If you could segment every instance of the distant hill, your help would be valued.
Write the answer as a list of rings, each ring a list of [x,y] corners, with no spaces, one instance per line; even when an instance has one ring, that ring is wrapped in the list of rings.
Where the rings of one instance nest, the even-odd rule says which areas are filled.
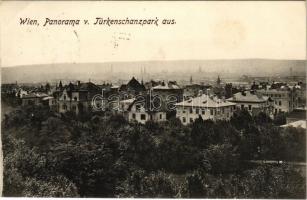
[[[2,67],[2,83],[9,83],[17,81],[20,83],[41,82],[62,79],[71,79],[86,80],[90,79],[101,80],[110,79],[111,75],[112,79],[121,78],[127,78],[127,79],[133,75],[139,75],[145,67],[145,73],[150,74],[166,74],[175,79],[174,74],[197,74],[201,73],[206,75],[215,74],[238,76],[246,75],[253,76],[271,76],[275,75],[280,76],[290,76],[290,68],[292,68],[292,75],[306,75],[305,60],[280,60],[258,59],[238,59],[236,60],[189,60],[167,61],[150,61],[128,62],[96,63],[64,64],[46,64],[26,66],[6,67]]]

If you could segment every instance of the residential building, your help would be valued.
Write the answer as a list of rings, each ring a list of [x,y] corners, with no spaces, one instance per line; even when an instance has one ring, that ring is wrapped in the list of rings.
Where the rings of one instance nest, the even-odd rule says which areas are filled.
[[[73,84],[71,83],[64,87],[63,91],[60,94],[58,98],[58,110],[60,113],[64,113],[68,111],[71,111],[77,114],[81,112],[87,112],[92,110],[92,106],[91,104],[94,96],[102,93],[101,89],[93,83],[89,82],[85,83],[80,83],[80,81],[79,80],[77,84]]]
[[[186,99],[190,98],[197,97],[197,96],[199,93],[199,91],[206,92],[207,90],[208,89],[213,87],[208,85],[194,84],[189,84],[191,85],[186,85],[183,90],[183,98]]]
[[[279,88],[274,87],[275,89],[265,89],[257,90],[257,93],[261,94],[264,96],[270,97],[273,100],[274,104],[274,114],[282,112],[289,112],[293,111],[294,107],[295,109],[297,105],[297,98],[293,90],[286,86],[282,86]]]
[[[159,98],[150,97],[150,95],[145,95],[147,96],[140,96],[132,102],[128,108],[126,118],[130,121],[136,121],[140,123],[144,124],[148,121],[152,121],[159,122],[166,121],[166,112],[162,110],[161,103],[158,99]],[[129,103],[128,101],[124,103]]]
[[[260,112],[264,112],[268,114],[272,114],[273,108],[272,101],[269,97],[265,96],[264,96],[260,93],[256,93],[253,91],[241,91],[243,92],[239,92],[233,95],[233,97],[226,99],[229,101],[235,103],[238,109],[245,109],[252,115],[258,114]]]
[[[174,81],[164,82],[164,80],[161,84],[154,87],[150,90],[150,95],[155,96],[156,96],[161,99],[163,109],[170,111],[175,110],[175,103],[181,102],[183,99],[183,89],[179,87],[177,83]]]
[[[134,97],[135,95],[144,94],[144,92],[146,92],[145,86],[139,82],[139,81],[134,78],[136,77],[132,77],[132,79],[126,84],[122,84],[119,88],[119,92],[124,93],[128,93],[126,94],[130,97]]]
[[[22,106],[35,105],[41,105],[42,103],[42,101],[44,97],[48,97],[48,95],[43,93],[29,93],[31,94],[23,95],[21,98],[22,102]]]
[[[191,123],[201,116],[203,120],[205,120],[210,119],[215,121],[218,120],[229,120],[233,114],[236,108],[236,104],[225,100],[226,99],[220,99],[215,96],[205,95],[206,94],[202,94],[197,97],[175,104],[176,106],[176,117],[179,118],[184,125]]]
[[[131,106],[135,101],[136,99],[134,98],[129,99],[122,100],[119,102],[119,106],[118,109],[114,110],[115,113],[119,113],[123,115],[128,121],[129,119],[129,110]]]

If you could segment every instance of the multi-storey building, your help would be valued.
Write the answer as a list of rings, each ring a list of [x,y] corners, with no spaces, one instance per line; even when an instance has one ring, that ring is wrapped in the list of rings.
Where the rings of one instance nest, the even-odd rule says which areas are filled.
[[[205,120],[210,119],[215,121],[218,120],[229,120],[233,114],[236,108],[236,104],[225,100],[226,99],[220,99],[215,96],[211,96],[203,94],[196,97],[176,104],[176,117],[179,118],[184,125],[191,123],[201,116],[203,120]]]
[[[42,103],[43,98],[48,97],[48,95],[43,93],[32,93],[25,95],[21,97],[22,102],[22,106],[35,105],[41,105]]]
[[[141,83],[133,77],[132,78],[127,84],[123,84],[118,88],[119,92],[124,93],[128,96],[125,97],[134,97],[136,95],[140,95],[146,92],[146,89],[143,83]]]
[[[140,123],[144,124],[148,121],[153,121],[157,122],[166,121],[166,113],[161,106],[161,103],[159,99],[149,95],[143,95],[145,96],[140,96],[131,103],[131,100],[127,100],[121,103],[123,104],[120,105],[123,105],[124,113],[125,116],[128,121],[136,121]],[[130,104],[127,110],[127,112],[125,112],[125,104]]]
[[[92,108],[91,103],[93,99],[94,96],[101,93],[102,92],[100,88],[93,83],[89,82],[85,83],[80,83],[79,80],[77,84],[73,84],[71,83],[64,87],[64,88],[61,92],[58,97],[57,104],[58,102],[58,110],[60,113],[64,113],[68,111],[71,111],[77,114],[81,112],[86,112],[91,110]]]
[[[242,110],[245,109],[252,115],[257,114],[260,112],[264,112],[268,114],[272,114],[273,108],[272,101],[270,98],[259,93],[256,93],[252,91],[241,91],[243,92],[239,92],[233,95],[233,97],[226,99],[231,102],[236,103],[237,108],[242,109]]]
[[[168,81],[170,82],[163,82],[159,85],[156,86],[152,88],[149,92],[150,95],[157,96],[161,101],[163,109],[170,111],[175,110],[175,103],[181,102],[183,99],[183,89],[179,87],[177,83],[173,81]]]
[[[275,114],[281,112],[292,112],[295,107],[296,109],[297,103],[297,97],[293,91],[293,90],[288,87],[284,86],[281,87],[277,89],[266,89],[257,90],[257,94],[258,93],[271,98],[273,100],[274,104],[274,112]]]

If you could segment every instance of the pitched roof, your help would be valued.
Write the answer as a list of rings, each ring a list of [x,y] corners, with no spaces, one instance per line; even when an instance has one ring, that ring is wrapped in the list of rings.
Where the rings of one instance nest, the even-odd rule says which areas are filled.
[[[133,103],[135,100],[135,98],[130,98],[132,99],[127,99],[119,101],[122,103]]]
[[[270,97],[254,94],[249,91],[245,91],[243,92],[239,92],[233,95],[233,97],[227,99],[228,101],[235,102],[250,102],[261,103],[266,102],[269,98]]]
[[[32,93],[28,94],[25,95],[21,97],[24,99],[25,98],[41,98],[46,97],[49,95],[42,93]]]
[[[145,86],[137,81],[133,76],[132,79],[126,84],[122,84],[119,89],[120,91],[129,89],[129,88],[134,90],[137,91],[144,91],[146,90]]]
[[[280,126],[283,127],[293,127],[297,128],[300,127],[306,129],[306,120],[299,120],[294,122],[293,122]]]
[[[176,83],[172,82],[162,82],[162,83],[152,88],[155,89],[167,89],[165,90],[170,89],[180,89],[180,88]]]
[[[83,83],[77,84],[70,83],[67,85],[65,87],[67,91],[82,91],[97,90],[101,90],[100,87],[95,84],[91,82],[87,82]]]
[[[220,99],[215,96],[211,96],[203,94],[203,95],[193,98],[189,100],[185,101],[175,104],[177,106],[186,106],[201,107],[208,108],[206,107],[214,108],[230,106],[236,105],[237,104],[224,100]]]
[[[159,98],[156,98],[154,97],[159,95],[144,95],[136,97],[132,104],[131,103],[128,109],[129,112],[133,106],[134,105],[141,105],[139,106],[144,107],[146,112],[149,113],[158,112],[162,112],[163,110],[162,105]]]

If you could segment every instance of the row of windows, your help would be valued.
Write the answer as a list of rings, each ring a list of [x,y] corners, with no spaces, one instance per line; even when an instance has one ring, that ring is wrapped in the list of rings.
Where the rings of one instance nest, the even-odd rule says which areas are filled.
[[[65,103],[62,107],[63,110],[67,110],[67,105]],[[74,104],[72,107],[73,112],[74,111],[76,110],[76,106]]]
[[[146,115],[145,114],[141,114],[140,116],[141,120],[146,120]],[[136,115],[134,112],[132,115],[133,120],[134,119],[136,119]],[[159,117],[160,121],[162,118],[162,114],[160,114]],[[153,120],[152,115],[150,115],[150,120]]]
[[[64,94],[63,99],[66,100],[67,98],[66,94],[65,96]],[[73,100],[76,101],[79,99],[76,97],[74,97]]]
[[[210,112],[210,115],[220,114],[220,113],[224,114],[225,112],[225,108],[221,107],[223,108],[219,108],[215,110],[216,109],[208,109],[207,112],[211,111]],[[195,114],[200,114],[205,115],[206,113],[206,109],[204,109],[196,108],[195,110]],[[189,113],[192,114],[194,113],[193,110],[194,112],[193,108],[189,108]],[[234,111],[236,107],[234,106],[229,108],[232,113],[233,109]],[[182,113],[186,113],[185,107],[182,111]],[[178,112],[180,112],[179,109]]]
[[[182,117],[182,122],[185,123],[187,122],[186,117]],[[193,118],[189,118],[189,123],[191,123],[195,120]],[[227,118],[229,118],[229,113],[227,113]]]
[[[287,94],[266,94],[267,96],[272,97],[279,97],[279,98],[283,97],[287,97]],[[290,93],[289,96],[290,98]]]
[[[252,105],[248,105],[248,110],[251,111],[252,109]],[[244,104],[242,104],[241,107],[242,111],[245,107]]]

